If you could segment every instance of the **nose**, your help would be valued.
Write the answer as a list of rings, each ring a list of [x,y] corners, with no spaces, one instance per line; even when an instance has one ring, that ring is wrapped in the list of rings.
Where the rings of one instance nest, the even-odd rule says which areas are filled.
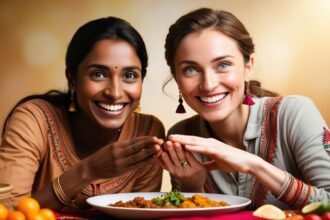
[[[217,74],[215,72],[211,71],[207,71],[205,72],[204,72],[201,83],[200,84],[200,89],[201,89],[207,92],[212,91],[217,87],[218,83]]]
[[[104,91],[104,93],[105,95],[113,100],[116,100],[121,98],[122,94],[122,87],[120,82],[118,81],[120,80],[112,79],[107,85],[107,86]]]

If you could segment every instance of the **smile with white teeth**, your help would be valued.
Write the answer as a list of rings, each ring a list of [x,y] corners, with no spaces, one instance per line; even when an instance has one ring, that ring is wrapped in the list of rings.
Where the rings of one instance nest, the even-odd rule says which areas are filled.
[[[105,110],[115,112],[115,111],[119,111],[123,109],[124,105],[125,104],[111,104],[101,103],[97,103],[98,106]]]
[[[202,102],[209,103],[215,103],[220,101],[224,99],[228,94],[229,93],[225,93],[225,94],[213,96],[211,97],[200,97],[200,99]]]

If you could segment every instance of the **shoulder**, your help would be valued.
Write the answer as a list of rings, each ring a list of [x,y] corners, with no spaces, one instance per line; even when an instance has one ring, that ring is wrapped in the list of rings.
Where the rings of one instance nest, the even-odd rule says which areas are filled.
[[[148,122],[153,124],[155,125],[159,125],[163,126],[163,124],[160,119],[159,119],[155,116],[150,114],[138,113],[133,113],[134,115],[138,120],[139,121],[143,123],[144,123]]]
[[[32,99],[30,100],[25,102],[19,105],[13,110],[12,115],[12,116],[21,117],[34,117],[35,119],[42,118],[44,118],[41,116],[44,116],[45,112],[49,110],[50,109],[54,109],[55,107],[53,106],[48,102],[44,100],[40,99]]]
[[[286,115],[292,117],[298,117],[302,114],[312,114],[309,116],[314,116],[319,114],[319,112],[314,102],[309,98],[304,96],[296,95],[290,95],[292,96],[287,96],[283,97],[280,107],[279,112],[279,114],[284,115]]]
[[[196,115],[178,122],[171,127],[168,132],[168,136],[170,134],[181,134],[194,135],[197,131],[199,128],[198,124],[201,119],[199,115]]]
[[[299,107],[308,105],[309,106],[315,106],[314,102],[309,98],[304,96],[298,95],[289,95],[291,96],[287,96],[283,97],[282,104],[283,107],[290,108],[299,108]]]
[[[165,135],[165,129],[163,124],[162,121],[155,116],[150,114],[138,113],[133,113],[133,115],[135,119],[135,126],[137,126],[140,130],[142,129],[144,134],[155,135],[156,135],[159,137],[164,137]]]

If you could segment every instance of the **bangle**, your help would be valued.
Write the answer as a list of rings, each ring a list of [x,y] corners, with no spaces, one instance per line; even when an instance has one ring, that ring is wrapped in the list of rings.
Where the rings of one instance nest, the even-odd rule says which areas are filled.
[[[73,206],[73,201],[68,198],[68,197],[64,192],[60,184],[60,180],[59,175],[52,183],[53,190],[56,196],[61,203],[67,206]]]
[[[281,188],[277,194],[276,196],[275,194],[276,199],[281,200],[283,196],[284,197],[286,195],[288,187],[289,187],[290,181],[290,175],[289,173],[285,171],[285,178],[283,184]]]

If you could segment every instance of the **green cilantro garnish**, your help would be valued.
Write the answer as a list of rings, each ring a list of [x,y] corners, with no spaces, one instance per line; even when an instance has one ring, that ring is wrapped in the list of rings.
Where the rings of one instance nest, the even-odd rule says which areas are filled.
[[[167,206],[172,205],[177,206],[184,201],[184,195],[179,192],[173,191],[175,192],[169,192],[164,195],[162,195],[156,198],[156,203],[161,206]]]

